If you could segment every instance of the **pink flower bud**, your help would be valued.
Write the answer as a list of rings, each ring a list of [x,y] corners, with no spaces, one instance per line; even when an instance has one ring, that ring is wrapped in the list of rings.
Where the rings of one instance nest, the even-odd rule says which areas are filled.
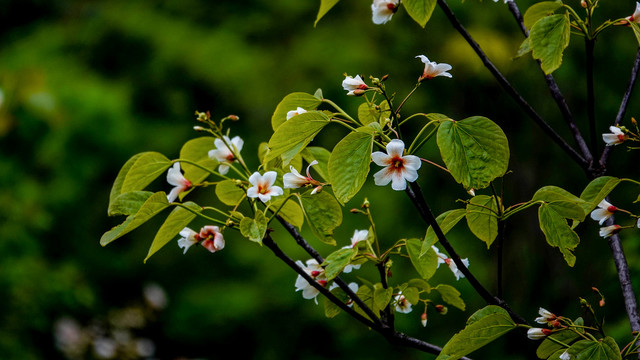
[[[421,314],[421,322],[424,328],[425,326],[426,328],[427,322],[427,313],[425,312]]]

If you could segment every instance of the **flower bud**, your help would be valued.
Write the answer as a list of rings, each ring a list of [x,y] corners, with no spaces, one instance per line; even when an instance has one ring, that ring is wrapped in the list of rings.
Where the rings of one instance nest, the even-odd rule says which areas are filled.
[[[472,188],[470,188],[467,192],[469,195],[473,196],[477,195],[475,193],[475,190]]]
[[[633,116],[631,119],[631,123],[635,126],[637,126],[637,122],[635,118]]]
[[[602,298],[599,302],[599,306],[602,307],[606,306],[605,305],[605,300],[603,299]]]
[[[388,79],[389,75],[387,74],[385,74],[381,79],[381,81],[386,81]]]
[[[203,127],[199,126],[195,126],[192,128],[196,131],[205,131],[207,130]]]
[[[544,338],[552,333],[552,331],[548,329],[540,328],[530,328],[527,332],[527,337],[532,340],[539,340]]]
[[[426,327],[427,323],[427,315],[426,310],[425,312],[421,314],[421,322],[423,327]]]
[[[238,121],[239,119],[240,118],[236,115],[232,115],[234,114],[230,115],[229,114],[228,118],[233,121]]]
[[[587,4],[585,0],[581,0],[581,1],[580,5],[584,8],[587,8]]]
[[[363,206],[361,207],[366,209],[370,207],[370,203],[367,198],[365,198],[362,205]]]
[[[446,315],[448,311],[448,308],[446,306],[439,304],[435,306],[436,311],[442,315]]]
[[[361,96],[365,94],[366,90],[362,89],[355,89],[357,90],[353,90],[353,95],[357,96]]]

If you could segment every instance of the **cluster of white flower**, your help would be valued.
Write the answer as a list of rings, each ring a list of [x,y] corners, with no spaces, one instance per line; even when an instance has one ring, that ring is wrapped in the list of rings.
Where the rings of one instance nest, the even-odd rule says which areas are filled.
[[[560,327],[559,317],[545,309],[541,307],[539,309],[539,317],[535,318],[535,322],[539,324],[546,325],[556,328]],[[532,340],[540,340],[545,338],[554,332],[553,330],[546,328],[530,328],[527,332],[527,337]],[[571,360],[571,355],[567,348],[559,357],[560,360]]]
[[[596,209],[592,211],[591,215],[590,215],[593,220],[598,221],[601,226],[607,219],[608,219],[617,211],[621,210],[607,201],[603,199],[598,205]],[[619,232],[622,228],[622,226],[615,224],[609,226],[601,227],[599,233],[601,237],[607,238]],[[640,229],[640,217],[636,221],[636,226]],[[629,213],[628,211],[622,210],[624,212]]]

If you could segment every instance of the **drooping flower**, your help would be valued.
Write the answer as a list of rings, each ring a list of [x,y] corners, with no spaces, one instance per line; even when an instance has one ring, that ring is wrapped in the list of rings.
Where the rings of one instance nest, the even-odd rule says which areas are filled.
[[[438,76],[443,76],[451,78],[452,76],[448,71],[452,69],[451,65],[444,63],[439,64],[435,62],[430,61],[425,55],[419,55],[415,57],[421,59],[425,66],[423,73],[419,78],[418,81],[422,81],[426,79],[431,79]]]
[[[308,111],[303,108],[299,107],[295,110],[288,111],[286,115],[286,120],[288,120],[293,117],[297,115],[302,114],[307,112]]]
[[[310,259],[306,261],[306,267],[300,260],[296,261],[296,264],[308,274],[312,278],[318,283],[324,287],[326,287],[327,282],[324,269],[319,264],[315,259]],[[314,299],[317,305],[317,300],[316,298],[319,293],[319,290],[312,286],[305,278],[300,275],[298,275],[295,283],[296,291],[302,291],[303,299]]]
[[[301,175],[293,166],[290,166],[290,172],[283,175],[284,188],[299,188],[309,184],[318,186],[319,182],[313,179],[310,174],[309,170],[311,166],[318,164],[318,161],[314,160],[308,166],[306,170],[306,177]]]
[[[616,224],[600,228],[599,235],[604,238],[607,238],[615,234],[620,231],[621,227],[620,225],[614,225]]]
[[[205,226],[200,230],[199,237],[202,240],[201,245],[212,253],[221,250],[225,247],[225,242],[222,234],[218,226]]]
[[[610,126],[609,128],[611,132],[612,133],[605,133],[602,135],[607,147],[608,146],[617,145],[623,143],[626,139],[627,141],[627,137],[621,129],[615,126]]]
[[[427,325],[427,315],[426,310],[425,312],[421,314],[421,323],[423,327],[426,327]]]
[[[411,304],[402,293],[400,293],[395,297],[396,303],[395,309],[397,312],[404,313],[410,313],[412,310],[412,306]]]
[[[190,247],[194,245],[200,241],[200,237],[198,233],[189,228],[185,228],[178,234],[183,237],[178,240],[178,246],[184,250],[183,254],[185,254]]]
[[[630,16],[626,17],[625,19],[630,22],[640,23],[640,2],[636,2],[636,7],[634,13]]]
[[[535,319],[536,323],[541,324],[547,324],[552,321],[556,320],[557,316],[554,314],[541,307],[539,309],[539,314],[540,316]]]
[[[418,175],[417,171],[421,166],[421,161],[417,156],[411,155],[402,156],[404,149],[404,143],[398,139],[393,139],[386,145],[387,154],[377,151],[372,154],[372,159],[376,164],[385,168],[374,174],[375,185],[384,186],[392,182],[392,189],[399,191],[406,189],[406,181],[412,182],[418,179]]]
[[[567,350],[563,352],[559,357],[560,360],[569,360],[571,359],[571,355],[567,352],[569,351]]]
[[[384,24],[390,20],[397,10],[400,0],[374,0],[371,6],[372,12],[372,20],[374,24]]]
[[[437,268],[442,264],[447,264],[450,269],[456,278],[457,281],[458,279],[466,277],[462,272],[457,266],[453,259],[449,258],[444,254],[440,252],[438,248],[434,246],[431,247],[435,252],[438,259],[438,263]],[[469,267],[469,262],[468,258],[463,258],[465,259],[461,259],[462,263],[467,267]]]
[[[247,191],[247,196],[251,198],[259,198],[262,202],[266,203],[270,200],[272,196],[278,196],[284,193],[282,188],[274,185],[277,175],[276,171],[268,171],[261,175],[257,172],[253,173],[248,179],[252,186]]]
[[[216,160],[221,163],[218,168],[218,172],[223,175],[227,174],[229,170],[229,164],[237,160],[234,154],[234,151],[237,155],[241,151],[244,143],[242,139],[238,136],[236,136],[232,139],[230,139],[225,135],[222,139],[218,138],[214,140],[214,144],[216,148],[209,151],[208,154],[209,158]],[[235,148],[233,152],[227,145],[228,144]]]
[[[167,175],[167,182],[174,187],[167,196],[167,202],[173,202],[177,198],[180,193],[186,191],[192,187],[192,183],[184,177],[181,171],[179,162],[175,162],[173,167],[169,168]]]
[[[539,340],[544,338],[552,333],[552,331],[548,329],[540,328],[530,328],[527,332],[527,337],[532,340]]]
[[[360,76],[358,75],[354,78],[350,76],[346,76],[342,83],[344,90],[348,91],[347,95],[353,96],[357,95],[361,95],[363,92],[369,88],[364,82]],[[356,94],[356,89],[358,91]]]
[[[598,204],[598,208],[592,211],[591,216],[592,219],[599,222],[601,226],[606,220],[612,216],[615,211],[617,211],[617,208],[605,200],[604,199]]]

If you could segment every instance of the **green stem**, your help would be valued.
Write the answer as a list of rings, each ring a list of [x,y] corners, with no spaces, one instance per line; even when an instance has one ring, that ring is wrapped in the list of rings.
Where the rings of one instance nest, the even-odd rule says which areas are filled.
[[[347,118],[351,121],[360,125],[362,125],[360,122],[354,119],[341,108],[336,104],[332,101],[328,99],[322,99],[322,102],[324,102],[330,105],[336,109],[339,113]]]
[[[177,162],[190,164],[213,175],[215,175],[223,178],[228,180],[231,179],[215,171],[209,169],[197,163],[190,160],[184,159],[174,159],[176,160],[172,160],[172,164]]]
[[[226,225],[226,222],[213,218],[212,218],[190,208],[181,203],[173,203],[169,204],[172,205],[180,207],[196,215],[218,224],[225,225]]]

